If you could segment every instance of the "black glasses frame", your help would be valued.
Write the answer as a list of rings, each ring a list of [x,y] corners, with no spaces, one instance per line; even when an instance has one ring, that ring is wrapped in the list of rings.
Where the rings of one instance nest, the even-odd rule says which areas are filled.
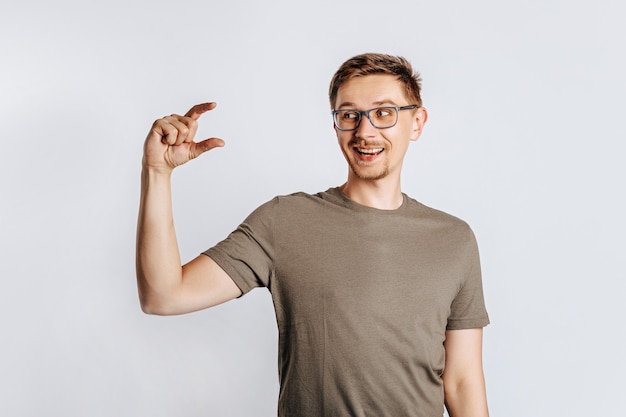
[[[386,106],[378,107],[367,110],[346,109],[336,110],[332,110],[333,119],[334,123],[338,130],[345,131],[352,131],[358,129],[362,120],[363,116],[367,117],[370,122],[375,128],[380,129],[385,129],[393,127],[397,124],[399,111],[404,110],[409,110],[419,108],[420,106],[416,104],[411,105],[403,106]],[[396,113],[396,119],[392,125],[383,127],[376,126],[376,125],[370,116],[371,111],[380,110],[382,109],[395,109]],[[352,112],[358,114],[358,119],[354,128],[341,128],[338,123],[337,118],[337,114],[341,112],[347,112],[345,111]]]

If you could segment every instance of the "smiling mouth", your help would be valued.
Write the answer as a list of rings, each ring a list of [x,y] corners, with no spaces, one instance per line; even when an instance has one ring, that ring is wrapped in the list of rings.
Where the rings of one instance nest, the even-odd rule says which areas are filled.
[[[380,147],[376,148],[365,148],[355,147],[356,152],[360,154],[360,155],[369,156],[374,156],[379,154],[383,152],[384,148]]]

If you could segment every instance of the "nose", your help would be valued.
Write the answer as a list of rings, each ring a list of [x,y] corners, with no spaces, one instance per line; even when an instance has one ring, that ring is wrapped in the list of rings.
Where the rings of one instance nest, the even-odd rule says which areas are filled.
[[[358,128],[356,129],[355,136],[361,138],[372,137],[376,135],[377,130],[370,121],[369,117],[362,115]]]

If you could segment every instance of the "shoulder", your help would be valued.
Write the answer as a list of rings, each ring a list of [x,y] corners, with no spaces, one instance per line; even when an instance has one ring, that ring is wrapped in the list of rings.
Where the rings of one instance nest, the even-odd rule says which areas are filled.
[[[288,209],[292,210],[298,208],[302,209],[307,207],[316,208],[321,206],[334,205],[338,204],[336,193],[333,188],[312,194],[303,191],[282,195],[278,195],[264,205],[282,209]]]
[[[474,232],[468,223],[463,219],[442,210],[428,206],[406,195],[405,194],[407,208],[407,212],[410,216],[419,218],[424,224],[432,228],[438,229],[441,233],[452,234],[471,240],[475,240]]]
[[[271,215],[274,216],[283,216],[289,213],[297,214],[312,210],[318,210],[320,206],[328,204],[329,200],[329,195],[327,191],[312,194],[300,191],[289,194],[278,195],[256,208],[250,215],[254,217]]]

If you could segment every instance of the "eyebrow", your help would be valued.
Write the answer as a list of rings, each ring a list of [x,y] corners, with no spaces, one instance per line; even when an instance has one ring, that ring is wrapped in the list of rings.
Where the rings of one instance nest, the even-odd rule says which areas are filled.
[[[393,106],[397,106],[397,105],[393,100],[389,99],[386,99],[382,100],[376,101],[372,103],[375,107],[382,106],[390,105]],[[352,108],[356,107],[355,103],[351,102],[343,102],[338,106],[336,107],[337,109],[346,107],[351,108]]]

